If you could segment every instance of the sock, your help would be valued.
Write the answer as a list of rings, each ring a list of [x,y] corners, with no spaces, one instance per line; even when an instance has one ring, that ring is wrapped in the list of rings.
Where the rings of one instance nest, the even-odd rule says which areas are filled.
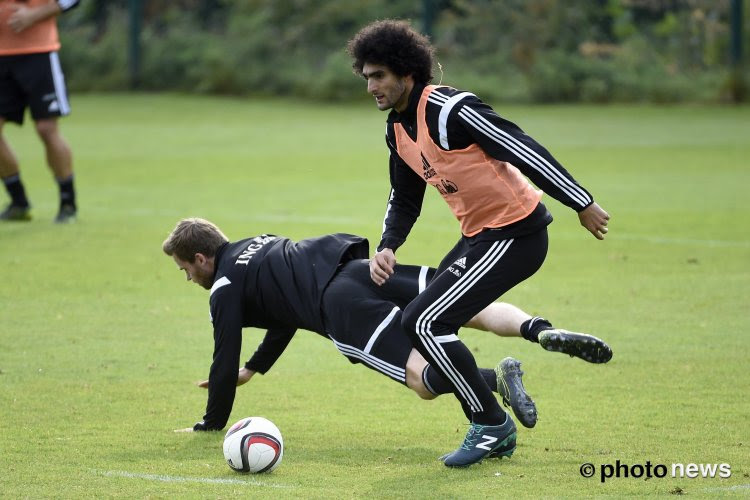
[[[433,368],[428,364],[424,369],[422,373],[422,379],[425,386],[432,394],[439,395],[453,392],[453,387]]]
[[[449,383],[435,370],[428,364],[422,372],[422,379],[425,386],[432,394],[439,395],[452,393],[453,389]],[[497,378],[494,370],[484,368],[480,368],[479,371],[486,383],[493,392],[497,392]]]
[[[508,417],[508,413],[504,411],[504,415],[499,424],[482,424],[485,425],[504,425],[506,422]],[[473,423],[477,423],[479,422],[475,422]]]
[[[536,316],[522,323],[521,328],[521,333],[524,338],[532,342],[539,343],[538,337],[539,333],[544,330],[551,329],[552,327],[551,323],[545,319],[537,316]]]
[[[64,179],[56,178],[59,187],[60,193],[60,206],[69,205],[76,209],[75,192],[73,180],[74,180],[74,176],[71,173],[71,176]]]
[[[20,179],[20,174],[16,174],[2,179],[7,191],[11,198],[11,204],[15,206],[24,207],[28,207],[29,203],[25,191],[24,187]]]
[[[498,388],[497,380],[497,376],[494,370],[485,368],[479,368],[480,373],[489,387],[493,392],[497,392]]]
[[[495,426],[504,425],[509,417],[507,412],[506,412],[501,409],[501,415],[499,423],[486,420],[480,418],[479,414],[472,414],[471,421],[476,424],[484,425],[489,426]]]

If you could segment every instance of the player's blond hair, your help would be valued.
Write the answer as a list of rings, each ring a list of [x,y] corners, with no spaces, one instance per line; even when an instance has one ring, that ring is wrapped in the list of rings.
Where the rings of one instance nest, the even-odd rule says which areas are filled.
[[[194,262],[196,253],[200,253],[208,257],[214,257],[217,250],[229,240],[216,225],[204,219],[198,218],[186,218],[179,221],[162,245],[163,252],[170,256],[175,256],[182,260],[190,263]]]

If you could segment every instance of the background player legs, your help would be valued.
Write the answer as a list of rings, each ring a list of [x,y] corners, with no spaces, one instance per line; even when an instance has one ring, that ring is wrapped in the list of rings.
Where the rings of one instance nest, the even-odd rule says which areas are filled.
[[[16,156],[5,139],[3,132],[5,123],[6,123],[4,119],[0,117],[0,178],[5,178],[18,175],[19,171],[18,162]]]
[[[17,157],[5,139],[3,131],[6,120],[0,117],[0,177],[10,197],[10,204],[0,215],[0,220],[30,220],[29,202],[26,196],[25,190],[20,178],[19,167]]]
[[[52,171],[58,184],[60,193],[60,212],[56,220],[58,222],[65,222],[69,219],[74,217],[77,210],[73,180],[72,155],[70,147],[60,133],[57,122],[57,118],[46,118],[35,121],[36,130],[44,145],[48,166]]]
[[[68,144],[60,134],[56,118],[45,118],[35,122],[36,130],[44,145],[48,165],[57,179],[66,179],[73,175],[72,164],[72,153]]]

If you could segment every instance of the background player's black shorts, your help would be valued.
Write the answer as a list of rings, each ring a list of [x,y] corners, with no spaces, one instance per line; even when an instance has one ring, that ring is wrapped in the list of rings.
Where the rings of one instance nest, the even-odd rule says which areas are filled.
[[[368,260],[352,260],[341,267],[324,292],[322,304],[323,316],[326,332],[340,352],[353,363],[361,363],[400,382],[405,384],[405,367],[413,345],[401,326],[402,309],[421,292],[434,274],[434,269],[419,266],[397,265],[395,272],[382,286],[376,285],[370,278]]]
[[[31,115],[34,120],[67,115],[70,111],[64,77],[57,52],[5,56],[0,56],[0,117],[19,124],[23,123],[25,108],[30,108]]]

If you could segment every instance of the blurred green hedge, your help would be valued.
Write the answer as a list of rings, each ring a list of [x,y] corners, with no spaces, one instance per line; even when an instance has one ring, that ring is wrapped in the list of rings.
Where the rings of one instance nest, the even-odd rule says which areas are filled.
[[[404,18],[423,30],[426,7],[432,8],[434,23],[430,27],[440,63],[435,81],[471,90],[487,100],[519,102],[646,102],[714,101],[726,99],[748,81],[746,73],[734,71],[729,66],[729,1],[565,0],[438,0],[418,2],[399,0],[243,0],[144,0],[138,87],[144,90],[246,95],[286,95],[325,100],[348,100],[365,96],[365,84],[351,72],[351,63],[345,51],[346,42],[360,27],[375,19]],[[128,53],[129,33],[127,0],[89,1],[59,18],[63,43],[61,54],[69,86],[74,91],[118,91],[132,88]]]

